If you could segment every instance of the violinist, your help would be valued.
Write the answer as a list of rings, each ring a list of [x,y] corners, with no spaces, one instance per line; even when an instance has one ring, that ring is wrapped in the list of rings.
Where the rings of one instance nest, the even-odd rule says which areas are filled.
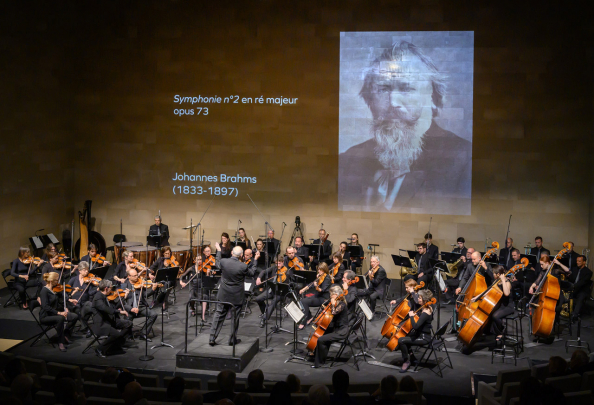
[[[33,257],[31,257],[30,250],[28,247],[21,247],[18,254],[18,258],[13,261],[10,274],[14,279],[13,287],[18,293],[23,310],[28,308],[26,289],[32,287],[38,287],[38,281],[34,274],[40,262],[36,264]]]
[[[349,328],[349,312],[347,306],[346,298],[343,294],[344,290],[337,284],[333,284],[329,290],[329,299],[322,304],[331,305],[331,310],[333,318],[324,334],[318,338],[317,344],[314,353],[314,364],[311,368],[319,368],[324,364],[330,347],[333,342],[338,342],[343,340],[347,337]]]
[[[433,308],[429,305],[424,308],[419,316],[416,322],[414,318],[415,312],[411,310],[409,314],[412,326],[411,332],[406,336],[398,339],[398,347],[401,351],[404,362],[400,371],[402,373],[406,372],[409,368],[411,364],[411,361],[415,361],[414,356],[411,350],[411,346],[422,346],[427,344],[431,339],[431,325],[433,318]],[[429,302],[433,297],[433,293],[427,289],[419,290],[418,297],[418,302],[419,306],[422,306]]]
[[[317,278],[314,282],[300,290],[300,294],[302,295],[311,288],[314,288],[314,295],[304,298],[301,302],[304,308],[304,312],[305,316],[299,328],[301,330],[313,320],[310,310],[310,307],[320,307],[329,297],[328,291],[332,283],[329,275],[329,269],[326,263],[322,262],[317,266]]]
[[[252,248],[249,248],[245,250],[243,256],[242,261],[249,266],[252,264],[253,258],[253,251],[250,249]]]
[[[309,270],[309,263],[305,263],[305,258],[309,256],[309,250],[308,248],[304,246],[304,241],[302,237],[298,236],[295,239],[294,243],[294,247],[296,250],[296,256],[297,256],[303,260],[305,267],[306,270]]]
[[[410,308],[414,311],[419,308],[418,299],[418,294],[415,288],[418,284],[414,279],[410,279],[404,282],[405,289],[408,295],[408,304]],[[398,301],[392,300],[389,305],[396,305]]]
[[[208,299],[209,295],[208,291],[203,288],[203,275],[208,276],[212,275],[209,266],[203,266],[203,259],[202,255],[198,255],[194,265],[190,267],[186,271],[180,278],[180,284],[183,289],[189,282],[190,288],[190,300],[197,299]],[[206,316],[207,304],[206,302],[202,302],[202,322],[206,323]],[[191,274],[191,280],[187,282],[183,282],[183,277],[188,274]],[[191,303],[192,311],[192,316],[195,316],[195,302]],[[207,272],[204,272],[205,268]]]
[[[351,270],[355,271],[356,273],[356,268],[362,266],[363,257],[364,255],[364,251],[362,246],[359,241],[359,238],[357,233],[353,233],[351,236],[349,245],[347,246],[355,246],[359,247],[359,255],[350,257],[351,262],[350,266]]]
[[[68,282],[68,283],[73,289],[67,301],[67,307],[69,311],[77,314],[83,326],[83,330],[80,332],[87,332],[87,337],[91,337],[91,333],[88,329],[88,320],[92,314],[92,301],[94,296],[97,291],[96,287],[91,284],[89,278],[87,277],[89,273],[89,264],[86,262],[80,262],[78,266],[78,275],[73,276]]]
[[[329,275],[332,277],[332,282],[337,284],[341,282],[345,269],[343,262],[343,257],[338,251],[331,256],[333,263],[331,266]]]
[[[232,248],[230,239],[228,233],[224,232],[221,235],[221,241],[219,244],[221,248],[221,257],[224,258],[230,258],[231,256],[231,250]]]
[[[262,239],[257,239],[255,243],[256,247],[256,253],[258,253],[259,251],[260,256],[260,260],[257,260],[257,267],[260,271],[266,269],[266,264],[264,259],[265,259],[264,243]]]
[[[470,265],[466,270],[460,280],[459,286],[456,290],[456,295],[458,295],[466,285],[473,274],[475,269],[476,269],[478,265],[478,273],[484,276],[486,279],[487,286],[494,280],[492,269],[490,264],[483,261],[482,257],[480,252],[475,251],[471,255],[471,261]]]
[[[160,257],[151,264],[149,274],[153,275],[152,280],[154,278],[154,274],[157,270],[170,267],[174,267],[174,264],[171,259],[172,255],[172,249],[168,246],[166,246],[161,249],[161,253]]]
[[[367,289],[358,292],[358,296],[367,296],[369,300],[370,306],[372,313],[375,311],[376,301],[382,297],[384,293],[387,276],[385,269],[380,264],[379,256],[372,256],[370,260],[371,267],[367,275],[369,278],[369,285]]]
[[[121,319],[115,315],[122,315],[127,318],[129,314],[123,308],[117,309],[113,308],[109,303],[107,297],[110,293],[112,286],[112,281],[104,279],[99,282],[98,293],[94,296],[92,305],[93,309],[93,325],[91,326],[96,336],[108,336],[108,338],[100,342],[95,352],[98,357],[105,357],[110,349],[118,349],[122,352],[121,347],[125,342],[127,336],[131,335],[133,323],[126,319]]]
[[[40,301],[41,307],[39,316],[41,325],[55,325],[56,332],[58,337],[59,347],[59,351],[66,352],[65,344],[70,343],[70,339],[72,329],[78,319],[78,315],[69,311],[64,306],[64,298],[65,290],[61,293],[57,294],[52,289],[58,284],[59,276],[57,272],[51,272],[43,275],[45,285],[40,294]]]
[[[561,287],[565,290],[572,290],[572,294],[574,301],[574,307],[572,313],[572,321],[576,322],[580,314],[584,302],[589,296],[590,298],[591,291],[590,287],[592,283],[592,271],[586,267],[586,256],[582,255],[578,255],[576,260],[577,266],[570,269],[566,266],[557,260],[554,261],[569,278],[566,282],[561,281]]]
[[[293,282],[293,269],[285,266],[286,257],[278,256],[275,261],[275,264],[267,269],[260,272],[256,280],[256,286],[260,286],[268,280],[276,278],[275,282],[286,283]],[[275,308],[277,303],[283,299],[283,296],[277,290],[275,295],[275,288],[268,288],[264,285],[265,290],[254,299],[260,308],[261,314],[260,328],[264,328],[267,320],[270,318]],[[288,247],[287,251],[294,248]]]
[[[241,242],[246,244],[246,249],[252,249],[251,242],[247,236],[244,228],[239,228],[238,231],[238,235],[237,242]]]
[[[123,261],[119,263],[115,269],[113,274],[112,279],[116,284],[120,284],[125,282],[127,277],[127,271],[133,268],[134,258],[133,252],[129,251],[124,251],[122,255]]]
[[[51,252],[47,253],[47,261],[40,265],[40,271],[41,275],[54,271],[58,270],[58,271],[62,268],[60,267],[59,266],[59,257],[57,253],[55,252]]]
[[[467,248],[464,256],[462,256],[462,263],[459,264],[459,269],[456,277],[445,280],[446,287],[445,294],[445,300],[444,304],[451,304],[455,297],[456,290],[460,285],[462,280],[467,272],[471,272],[475,268],[470,268],[472,265],[472,255],[475,251],[474,248]]]
[[[512,285],[510,281],[506,276],[506,269],[502,266],[496,264],[493,268],[493,273],[500,283],[499,285],[503,293],[503,294],[499,302],[499,307],[491,315],[492,321],[491,328],[491,332],[493,335],[497,335],[497,340],[500,340],[504,331],[503,320],[506,316],[511,315],[514,311],[514,301],[511,292]],[[475,301],[476,297],[472,299]]]
[[[80,261],[83,262],[87,262],[89,265],[89,269],[91,269],[107,265],[111,265],[111,263],[107,261],[98,253],[98,248],[93,244],[88,245],[88,254],[82,257]]]
[[[418,271],[417,275],[409,274],[404,278],[405,281],[409,279],[415,279],[418,283],[423,282],[428,286],[433,277],[434,271],[430,264],[429,259],[433,258],[431,254],[427,250],[427,243],[418,243],[417,246],[417,253],[415,259],[417,265]]]
[[[205,246],[207,247],[204,247],[202,252],[203,258],[202,256],[203,263],[212,262],[210,263],[215,263],[215,266],[212,267],[211,272],[213,275],[217,270],[218,272],[218,268],[216,264],[216,257],[211,254],[212,252],[210,246]]]
[[[289,245],[286,249],[286,254],[284,260],[284,266],[291,270],[305,270],[304,264],[301,258],[296,255],[296,249]]]
[[[354,285],[356,274],[351,270],[345,270],[343,274],[342,281],[342,288],[344,291],[348,291],[348,293],[345,297],[348,309],[350,314],[354,316],[356,311],[356,307],[357,299],[358,288]]]
[[[147,299],[155,294],[156,287],[152,284],[149,286],[144,285],[144,279],[140,278],[136,270],[132,269],[128,271],[128,279],[119,287],[125,291],[124,301],[125,309],[128,314],[128,320],[132,321],[136,318],[146,318],[148,313],[148,319],[141,336],[142,339],[151,342],[151,340],[148,336],[151,332],[154,324],[158,316],[156,312],[150,309]]]
[[[57,254],[57,250],[56,246],[52,243],[49,243],[46,247],[44,254],[41,257],[41,259],[45,262],[47,262],[49,258],[49,253],[51,253],[52,252]]]

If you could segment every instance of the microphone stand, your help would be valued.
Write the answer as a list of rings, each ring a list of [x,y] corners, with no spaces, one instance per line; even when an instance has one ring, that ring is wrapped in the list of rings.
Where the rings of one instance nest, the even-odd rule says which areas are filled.
[[[273,325],[270,332],[271,334],[276,333],[284,332],[291,333],[290,331],[282,328],[282,310],[280,307],[276,307],[276,315],[275,325]],[[283,222],[283,227],[281,232],[281,236],[279,241],[279,245],[276,252],[276,258],[279,254],[280,247],[286,226],[286,223]],[[275,276],[274,280],[275,292],[274,294],[275,300],[278,295],[278,278],[279,277]],[[287,281],[291,282],[290,281],[287,276]],[[278,273],[278,268],[277,271]]]
[[[511,256],[511,245],[509,249],[507,246],[507,240],[509,236],[509,232],[511,221],[511,219],[512,215],[510,214],[507,231],[505,239],[505,242],[507,251],[507,255],[505,265],[505,266],[507,270],[507,265],[509,261],[509,257]],[[571,267],[571,262],[570,265]]]
[[[193,231],[191,229],[190,236],[192,242],[192,235],[201,228],[202,230],[202,235],[198,232],[199,245],[197,245],[197,252],[196,256],[203,253],[198,249],[201,249],[204,244],[204,231],[201,223],[204,217],[209,210],[213,202],[215,197],[213,196],[207,208],[203,214],[199,222],[195,227]],[[203,279],[203,271],[201,271],[200,278],[200,297],[203,297],[203,284],[204,286]],[[202,319],[202,302],[200,302],[200,307],[194,310],[196,314],[200,311],[201,318],[200,327],[204,326],[204,323]],[[209,300],[210,298],[210,292],[209,294]]]
[[[266,246],[265,253],[265,261],[268,266],[269,262],[268,247],[269,240],[268,235],[268,231],[270,230],[274,231],[270,225],[249,194],[246,194],[256,209],[262,217],[265,223]],[[269,353],[273,351],[272,347],[268,347],[268,335],[266,331],[265,336],[265,347],[259,350],[264,353]],[[265,307],[267,308],[269,304],[268,291],[268,286],[266,282],[265,289],[266,304]],[[265,312],[264,316],[265,322],[265,330],[268,331],[268,320]],[[280,248],[280,241],[279,246]]]
[[[148,314],[149,310],[148,303],[145,299],[145,351],[145,355],[139,357],[140,362],[141,361],[150,361],[154,359],[154,356],[148,354]],[[139,303],[142,297],[143,285],[140,290],[139,298],[138,307],[140,306]],[[132,293],[135,294],[135,292],[133,289]],[[162,336],[164,332],[162,329]],[[134,286],[131,287],[134,288]]]

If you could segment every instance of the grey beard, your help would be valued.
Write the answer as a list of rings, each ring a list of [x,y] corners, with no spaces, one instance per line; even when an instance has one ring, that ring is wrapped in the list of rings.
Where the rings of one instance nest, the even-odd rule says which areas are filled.
[[[405,173],[409,171],[412,164],[418,157],[422,151],[423,143],[423,134],[419,135],[416,132],[416,123],[412,125],[406,124],[401,121],[387,120],[381,120],[375,119],[372,125],[372,133],[376,141],[375,153],[379,161],[385,169],[390,170],[399,171]]]

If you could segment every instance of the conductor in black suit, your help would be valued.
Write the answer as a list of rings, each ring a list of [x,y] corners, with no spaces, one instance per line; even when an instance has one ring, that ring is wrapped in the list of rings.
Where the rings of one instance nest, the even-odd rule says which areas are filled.
[[[239,344],[241,340],[236,338],[241,308],[244,302],[244,281],[246,277],[254,277],[257,267],[255,266],[249,266],[239,260],[243,254],[243,249],[238,246],[233,248],[231,258],[221,259],[221,247],[217,241],[216,246],[217,251],[216,256],[217,267],[221,269],[221,276],[220,287],[217,296],[218,301],[215,314],[212,323],[210,338],[209,343],[212,346],[216,345],[216,341],[230,307],[228,304],[223,304],[223,302],[232,304],[235,309],[234,332],[229,338],[228,344],[233,346],[233,337],[235,337],[235,344]],[[255,262],[259,257],[259,252],[257,251],[255,257]]]
[[[155,221],[155,225],[152,225],[149,230],[149,236],[161,236],[161,241],[160,245],[161,247],[165,246],[169,246],[169,233],[168,226],[162,223],[161,222],[161,217],[156,215],[154,219]],[[147,243],[152,246],[156,246],[154,241],[151,237]]]

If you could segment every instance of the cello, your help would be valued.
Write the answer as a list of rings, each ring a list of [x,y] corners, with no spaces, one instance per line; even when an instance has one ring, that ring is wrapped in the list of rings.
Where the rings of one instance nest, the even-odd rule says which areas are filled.
[[[395,332],[397,327],[408,315],[411,309],[408,300],[412,293],[408,293],[400,303],[396,307],[390,316],[386,320],[381,330],[381,336],[390,339]],[[415,292],[424,287],[426,285],[422,280],[418,285],[413,288]]]
[[[306,347],[308,351],[313,352],[317,346],[318,340],[325,333],[328,328],[334,317],[332,310],[334,307],[330,301],[314,321],[312,326],[315,330],[310,337]],[[348,290],[346,290],[336,298],[337,302],[342,299],[348,294]]]
[[[486,257],[490,256],[494,253],[496,253],[499,248],[499,243],[493,240],[492,244],[492,248],[487,251],[477,266],[474,270],[472,275],[459,295],[456,303],[457,305],[457,316],[458,320],[457,325],[459,327],[471,316],[478,306],[477,302],[471,302],[474,297],[479,295],[486,291],[488,287],[484,276],[478,273],[478,271]]]
[[[473,345],[482,334],[484,328],[503,295],[503,291],[499,287],[501,280],[497,279],[488,289],[471,300],[476,303],[476,307],[461,329],[458,335],[458,339],[465,345],[469,347]],[[521,263],[514,266],[505,273],[506,276],[526,267],[530,262],[527,258],[522,258]]]
[[[408,335],[412,329],[412,324],[410,316],[407,313],[407,317],[400,322],[399,324],[395,326],[394,333],[391,337],[386,346],[390,351],[394,351],[399,345],[399,339]],[[418,313],[429,306],[437,304],[436,298],[433,297],[419,308],[415,312],[414,318],[416,323],[418,320]]]
[[[550,264],[536,290],[529,304],[535,308],[532,311],[532,333],[536,336],[545,338],[549,337],[553,329],[556,313],[555,309],[560,296],[560,287],[559,280],[550,273],[554,265],[554,259]],[[564,249],[559,251],[555,257],[556,261],[570,250],[571,245],[568,241],[562,244]],[[537,299],[537,303],[533,302]]]

